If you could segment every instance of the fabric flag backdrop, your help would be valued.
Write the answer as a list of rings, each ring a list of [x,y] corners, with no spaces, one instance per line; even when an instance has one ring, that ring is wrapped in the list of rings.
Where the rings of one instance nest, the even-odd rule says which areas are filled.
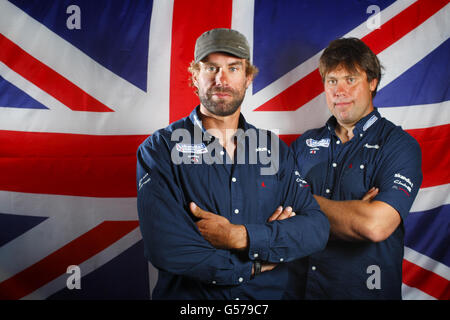
[[[78,0],[0,0],[0,299],[148,299],[153,285],[156,271],[145,261],[136,212],[135,155],[138,145],[151,133],[188,114],[198,103],[188,80],[187,66],[192,59],[195,39],[203,32],[214,27],[232,27],[244,33],[251,43],[253,60],[260,70],[244,101],[243,112],[249,122],[263,128],[278,130],[282,139],[289,143],[306,130],[323,125],[329,116],[317,67],[320,54],[331,40],[345,36],[360,37],[379,57],[385,69],[375,102],[382,115],[401,126],[417,139],[422,148],[424,181],[405,225],[406,233],[403,269],[403,299],[450,299],[450,262],[449,245],[450,195],[450,119],[449,60],[450,6],[447,0],[314,1],[230,0],[144,0],[140,1]]]

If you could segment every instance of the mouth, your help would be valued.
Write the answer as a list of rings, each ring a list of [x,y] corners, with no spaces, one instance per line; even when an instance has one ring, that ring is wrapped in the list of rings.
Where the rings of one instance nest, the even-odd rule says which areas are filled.
[[[351,105],[352,103],[352,101],[339,101],[341,102],[335,102],[334,105],[336,108],[344,108]]]
[[[229,90],[216,90],[211,92],[211,96],[214,96],[220,99],[224,99],[228,97],[232,97],[233,95],[233,93]]]
[[[212,95],[217,97],[221,99],[228,97],[231,97],[231,95],[227,93],[223,93],[222,92],[218,93],[213,93]]]

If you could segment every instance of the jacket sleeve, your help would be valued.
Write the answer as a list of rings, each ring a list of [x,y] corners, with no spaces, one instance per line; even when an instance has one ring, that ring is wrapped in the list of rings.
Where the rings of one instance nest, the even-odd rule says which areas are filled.
[[[141,232],[143,237],[146,256],[153,265],[159,269],[175,274],[193,278],[206,283],[213,283],[219,285],[229,285],[238,284],[250,279],[252,262],[248,260],[244,261],[238,256],[232,252],[215,248],[202,237],[189,210],[187,202],[174,174],[174,165],[171,160],[168,145],[162,135],[155,133],[140,146],[137,153],[137,205]]]
[[[313,196],[307,182],[301,177],[300,172],[296,167],[293,155],[290,150],[283,150],[280,153],[280,162],[279,185],[281,189],[281,204],[284,207],[291,206],[296,214],[296,216],[283,220],[258,225],[254,224],[245,224],[249,237],[249,258],[262,260],[275,263],[282,262],[287,262],[304,257],[324,249],[328,240],[329,232],[329,223],[327,218],[320,208]]]

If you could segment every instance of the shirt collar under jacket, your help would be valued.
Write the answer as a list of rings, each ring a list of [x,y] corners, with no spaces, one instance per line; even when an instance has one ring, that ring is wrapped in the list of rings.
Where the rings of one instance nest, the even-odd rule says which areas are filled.
[[[354,136],[359,136],[359,134],[362,134],[370,128],[377,120],[381,118],[381,116],[377,108],[374,108],[374,110],[366,116],[362,118],[357,122],[353,131]],[[336,135],[335,131],[337,123],[336,117],[332,116],[328,119],[326,125],[328,129],[332,134]]]

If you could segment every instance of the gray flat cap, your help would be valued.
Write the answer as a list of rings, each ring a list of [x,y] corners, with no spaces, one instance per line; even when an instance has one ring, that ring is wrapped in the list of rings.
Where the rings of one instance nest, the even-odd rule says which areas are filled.
[[[195,62],[199,62],[209,54],[215,52],[224,52],[241,58],[250,60],[250,49],[246,37],[239,32],[235,30],[223,28],[217,28],[205,32],[196,40],[194,56]]]

